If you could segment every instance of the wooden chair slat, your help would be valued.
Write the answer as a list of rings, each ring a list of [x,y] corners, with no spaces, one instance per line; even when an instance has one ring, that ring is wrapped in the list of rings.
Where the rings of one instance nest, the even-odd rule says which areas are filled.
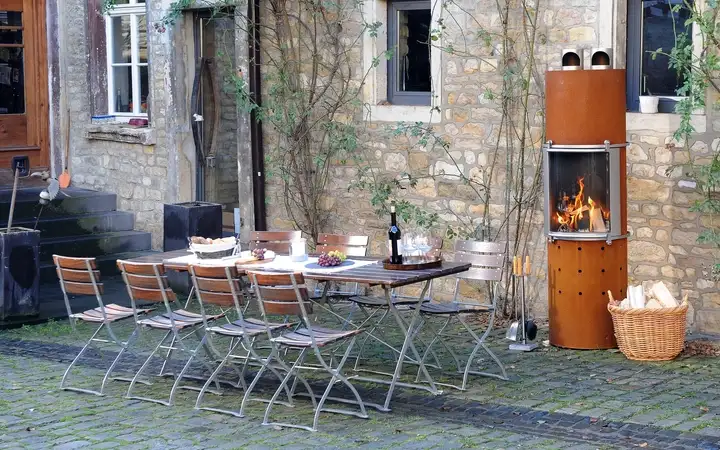
[[[130,289],[135,300],[139,300],[155,302],[163,302],[162,290],[156,288],[154,289],[149,289],[131,286]],[[169,301],[175,301],[176,297],[175,293],[170,289],[166,289],[165,293]]]
[[[300,316],[302,313],[299,303],[295,302],[285,302],[263,301],[263,305],[266,314],[273,315],[283,315]],[[312,311],[312,302],[305,302],[304,304],[306,313],[311,315]]]
[[[337,245],[366,247],[369,241],[369,237],[360,235],[348,235],[326,234],[320,234],[318,238],[318,244],[326,244]]]
[[[292,279],[289,273],[280,273],[264,272],[248,271],[248,275],[252,274],[251,279],[259,286],[292,286]],[[293,273],[296,284],[300,285],[305,283],[302,273]]]
[[[290,241],[295,240],[301,238],[301,231],[255,231],[250,233],[250,241]]]
[[[56,267],[56,271],[61,278],[65,281],[69,281],[87,283],[91,283],[92,281],[90,276],[90,272],[86,270],[74,269],[65,269]],[[101,275],[97,269],[92,271],[95,281],[100,283]]]
[[[278,301],[297,302],[297,296],[292,286],[277,286],[273,287],[263,286],[259,286],[260,294],[263,300]],[[303,299],[308,299],[307,289],[303,286],[298,289]]]
[[[490,281],[500,281],[502,276],[502,268],[483,268],[471,267],[468,271],[459,273],[454,276],[459,278],[471,280]]]
[[[235,305],[232,294],[230,293],[205,291],[201,289],[199,292],[199,296],[201,300],[204,304],[211,304],[223,307],[229,307]],[[242,297],[239,297],[238,301],[241,306],[243,304]]]
[[[331,251],[339,251],[343,253],[347,256],[366,256],[367,252],[367,247],[362,247],[352,246],[337,244],[318,244],[316,247],[316,253],[328,253]]]
[[[162,288],[166,289],[169,287],[168,283],[167,278],[163,276],[160,278],[160,282],[158,280],[155,276],[142,275],[138,275],[127,273],[125,275],[127,279],[128,284],[133,287],[137,287],[147,289],[155,289],[159,290],[161,288],[160,284],[162,282]]]
[[[87,269],[87,263],[89,260],[91,269],[97,269],[95,258],[66,257],[58,255],[53,255],[53,259],[56,266],[64,269],[85,270]]]
[[[92,283],[86,283],[66,281],[64,284],[65,290],[68,294],[81,295],[97,295],[93,287]],[[98,290],[100,294],[103,294],[104,288],[102,284],[97,284]]]
[[[117,264],[121,271],[123,271],[129,274],[139,275],[154,276],[155,274],[155,266],[161,275],[165,273],[164,265],[156,263],[136,263],[128,261],[118,260]]]
[[[212,278],[205,278],[197,276],[195,278],[198,288],[204,291],[224,293],[232,293],[232,288],[227,278],[223,277],[222,279]],[[235,292],[239,294],[243,291],[239,279],[235,279],[233,280]]]
[[[493,267],[491,268],[502,267],[503,263],[503,256],[499,254],[476,254],[459,252],[455,254],[455,261],[458,262],[470,263],[474,266]]]
[[[477,241],[465,240],[459,240],[455,242],[455,250],[458,251],[470,252],[479,253],[495,253],[504,254],[504,245],[492,242]]]
[[[226,279],[226,267],[216,266],[211,266],[193,265],[190,270],[194,271],[195,275],[199,277],[209,278]],[[236,267],[229,267],[231,277],[235,278],[239,277]]]
[[[268,250],[281,255],[286,255],[290,253],[290,241],[284,242],[260,242],[252,241],[249,245],[250,249],[261,248]]]

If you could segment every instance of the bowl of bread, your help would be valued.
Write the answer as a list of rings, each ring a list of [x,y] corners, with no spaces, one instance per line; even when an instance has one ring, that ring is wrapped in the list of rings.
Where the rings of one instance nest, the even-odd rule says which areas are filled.
[[[217,259],[232,256],[236,251],[238,244],[237,237],[216,238],[216,239],[194,236],[190,238],[190,243],[189,250],[196,255],[197,259]]]

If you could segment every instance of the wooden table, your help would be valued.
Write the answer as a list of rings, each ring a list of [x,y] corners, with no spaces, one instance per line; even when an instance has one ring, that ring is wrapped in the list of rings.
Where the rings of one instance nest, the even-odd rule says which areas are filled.
[[[366,404],[382,411],[388,411],[391,399],[396,386],[426,390],[434,394],[440,393],[424,365],[422,359],[413,342],[414,328],[420,316],[420,308],[432,280],[466,271],[472,266],[468,263],[443,262],[442,267],[420,270],[405,271],[385,270],[379,260],[373,258],[377,263],[333,273],[324,273],[308,270],[302,272],[305,278],[325,283],[324,298],[330,282],[358,283],[373,286],[379,286],[383,288],[387,305],[404,337],[394,372],[390,380],[365,377],[357,375],[351,378],[377,383],[388,384],[389,388],[383,405]],[[425,283],[413,311],[409,325],[404,321],[392,301],[391,290],[416,283]],[[182,271],[188,270],[188,265],[169,260],[190,254],[186,249],[136,258],[132,262],[163,263],[166,269]],[[410,351],[425,380],[425,384],[399,382],[408,350]],[[238,267],[238,269],[264,271],[263,264],[257,264],[250,267]],[[372,258],[352,258],[367,260]]]

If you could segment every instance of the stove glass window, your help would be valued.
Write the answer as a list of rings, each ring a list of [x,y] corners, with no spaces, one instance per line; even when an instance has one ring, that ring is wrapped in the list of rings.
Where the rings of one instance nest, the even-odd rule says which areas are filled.
[[[609,154],[604,152],[583,153],[579,152],[549,152],[549,156],[550,232],[582,232],[605,233],[610,232],[609,158]]]

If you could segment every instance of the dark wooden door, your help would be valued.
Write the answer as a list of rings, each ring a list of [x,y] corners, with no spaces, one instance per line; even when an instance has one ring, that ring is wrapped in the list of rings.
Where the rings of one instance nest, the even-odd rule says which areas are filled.
[[[45,0],[0,0],[0,169],[9,168],[12,157],[18,155],[26,155],[30,157],[30,164],[32,168],[49,167],[49,145],[48,132],[49,124],[47,58],[47,50],[45,28]]]

